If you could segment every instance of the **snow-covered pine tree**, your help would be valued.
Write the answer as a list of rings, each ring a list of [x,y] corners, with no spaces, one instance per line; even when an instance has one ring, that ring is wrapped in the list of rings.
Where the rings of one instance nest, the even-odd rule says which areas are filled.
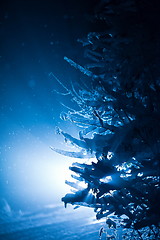
[[[74,124],[81,128],[78,139],[63,131],[59,132],[69,141],[79,149],[79,151],[70,152],[54,149],[59,153],[73,157],[82,159],[90,158],[90,163],[84,162],[76,162],[69,169],[76,174],[72,175],[74,182],[66,182],[75,189],[73,193],[66,194],[62,199],[66,206],[69,203],[74,205],[91,207],[95,210],[97,219],[105,217],[107,225],[114,228],[121,226],[131,230],[128,239],[134,239],[134,235],[138,234],[136,239],[158,239],[158,229],[160,218],[160,210],[159,206],[160,194],[159,178],[160,172],[160,69],[158,65],[160,54],[159,4],[157,0],[150,1],[146,0],[142,1],[134,0],[103,0],[97,7],[93,21],[101,22],[105,27],[105,31],[101,32],[90,32],[85,39],[79,40],[83,45],[86,65],[82,66],[67,57],[64,58],[69,64],[81,72],[84,77],[84,81],[80,87],[76,88],[73,83],[72,89],[68,93],[71,95],[72,101],[76,102],[78,110],[71,110],[65,114],[65,119],[69,120]],[[79,186],[80,182],[86,182],[86,189]]]

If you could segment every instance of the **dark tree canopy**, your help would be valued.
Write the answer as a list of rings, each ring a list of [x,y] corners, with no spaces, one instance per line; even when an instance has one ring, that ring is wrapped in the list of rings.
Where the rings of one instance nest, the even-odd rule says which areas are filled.
[[[138,236],[136,239],[158,239],[158,229],[160,218],[160,210],[159,206],[160,194],[159,178],[160,172],[160,70],[159,66],[160,54],[160,33],[159,24],[160,20],[159,13],[160,12],[159,1],[117,0],[104,0],[99,3],[92,20],[103,26],[105,30],[101,32],[91,32],[83,39],[77,41],[81,42],[84,49],[84,65],[82,66],[67,57],[64,58],[69,64],[81,72],[84,77],[80,86],[72,83],[71,90],[65,89],[66,93],[70,94],[71,98],[77,105],[77,109],[73,110],[71,109],[62,116],[64,120],[69,120],[80,128],[79,134],[79,138],[75,138],[69,134],[59,129],[59,133],[63,134],[64,138],[72,144],[77,147],[77,151],[71,152],[55,149],[58,153],[83,160],[74,163],[69,169],[74,172],[73,178],[74,182],[65,182],[74,188],[73,193],[66,194],[62,199],[66,206],[68,203],[79,206],[86,206],[94,208],[97,219],[105,217],[109,227],[116,227],[121,226],[125,228],[132,229],[131,234],[137,231]],[[80,186],[80,182],[86,182],[86,189]],[[89,158],[89,163],[85,160]],[[128,235],[129,239],[134,239]]]

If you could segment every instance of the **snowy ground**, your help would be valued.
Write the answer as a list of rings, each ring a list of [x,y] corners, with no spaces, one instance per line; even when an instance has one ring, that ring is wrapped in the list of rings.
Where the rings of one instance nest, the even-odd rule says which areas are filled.
[[[59,240],[66,239],[64,240],[75,239],[81,239],[86,240],[90,239],[95,240],[99,239],[99,229],[105,225],[103,222],[97,222],[94,215],[93,210],[83,209],[78,209],[74,210],[70,208],[65,210],[62,206],[53,207],[48,207],[40,210],[33,213],[24,213],[20,216],[13,216],[10,218],[10,222],[7,218],[7,222],[3,221],[0,225],[0,239],[3,240],[47,240],[54,239]]]

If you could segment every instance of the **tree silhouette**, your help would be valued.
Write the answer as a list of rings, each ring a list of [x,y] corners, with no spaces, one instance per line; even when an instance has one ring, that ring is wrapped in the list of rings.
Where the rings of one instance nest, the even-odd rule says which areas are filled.
[[[158,65],[160,46],[159,42],[160,38],[159,23],[159,6],[158,1],[114,0],[104,0],[99,3],[92,20],[103,25],[104,32],[90,32],[84,40],[79,40],[82,44],[84,48],[84,57],[83,66],[67,57],[64,58],[69,64],[81,72],[83,76],[82,84],[78,85],[72,83],[71,90],[65,89],[77,106],[76,110],[71,109],[61,117],[65,120],[69,120],[80,128],[78,139],[59,129],[58,132],[62,134],[66,140],[78,148],[76,152],[69,152],[57,149],[53,149],[58,153],[75,158],[85,159],[75,163],[69,169],[75,173],[72,176],[73,182],[66,181],[67,184],[74,188],[73,193],[66,194],[62,199],[66,207],[68,203],[79,206],[86,206],[94,208],[97,219],[105,217],[107,225],[114,228],[121,226],[128,229],[128,238],[133,240],[137,233],[137,239],[158,239],[158,229],[160,218],[160,210],[159,206],[160,194],[159,180],[160,170],[160,76],[160,69]],[[80,186],[83,181],[87,187]],[[123,236],[126,240],[127,236]]]

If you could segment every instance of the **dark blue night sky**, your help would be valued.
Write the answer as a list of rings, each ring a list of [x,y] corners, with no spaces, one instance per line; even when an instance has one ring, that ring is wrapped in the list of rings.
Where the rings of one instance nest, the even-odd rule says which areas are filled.
[[[54,134],[54,129],[56,125],[69,128],[69,124],[62,123],[59,117],[60,113],[64,110],[60,102],[67,101],[61,96],[56,94],[54,90],[62,91],[61,86],[53,78],[48,76],[51,71],[67,86],[71,80],[78,81],[79,77],[79,73],[72,69],[63,59],[64,55],[76,59],[81,57],[80,47],[76,40],[84,35],[93,28],[88,20],[90,12],[93,10],[93,1],[22,1],[18,0],[14,1],[1,1],[0,14],[0,77],[0,110],[1,118],[0,163],[0,177],[1,199],[5,200],[15,209],[27,209],[55,202],[60,202],[62,195],[66,192],[63,173],[70,163],[64,158],[53,152],[49,147],[63,144],[63,141]],[[72,132],[75,132],[72,125]]]

